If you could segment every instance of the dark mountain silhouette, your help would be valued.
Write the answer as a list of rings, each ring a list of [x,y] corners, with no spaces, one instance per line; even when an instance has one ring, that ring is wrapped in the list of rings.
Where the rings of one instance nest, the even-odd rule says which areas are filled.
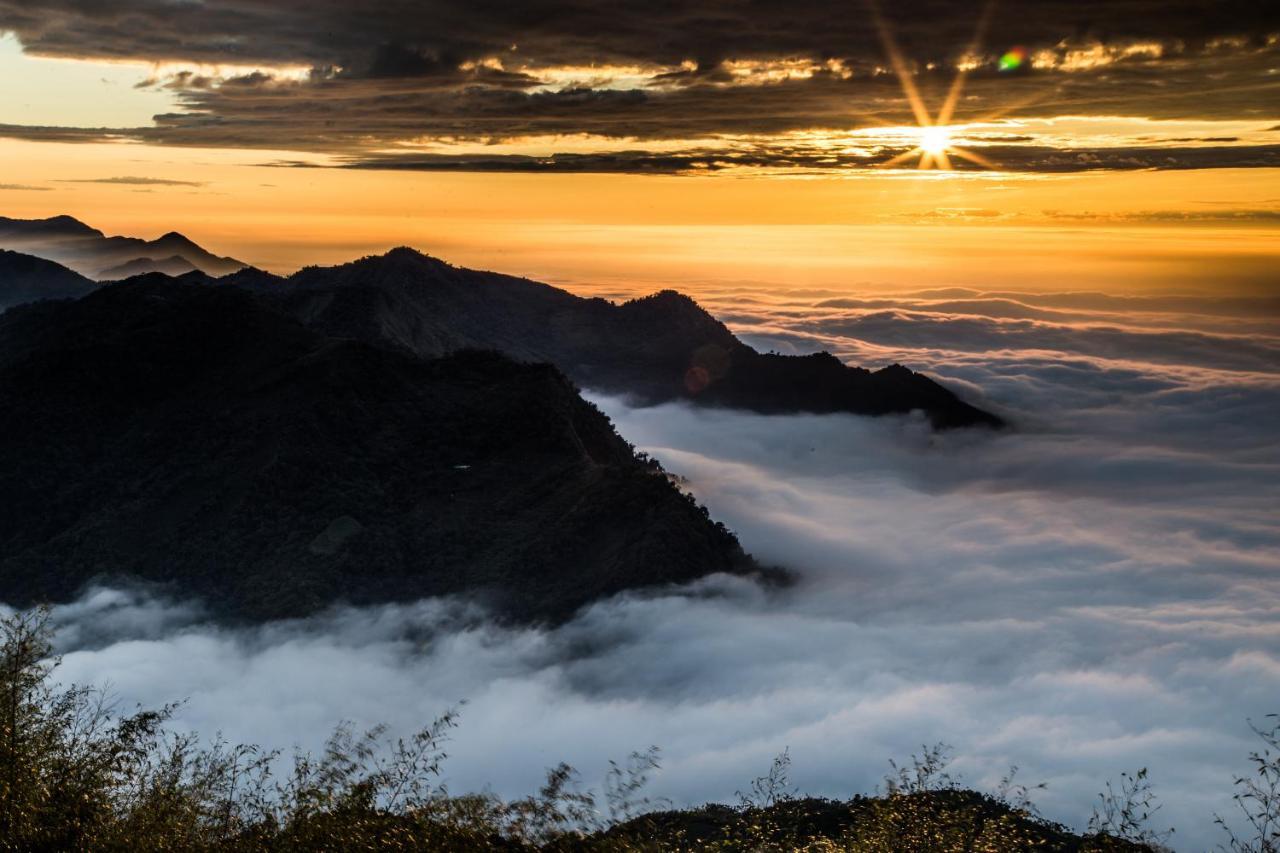
[[[149,273],[157,272],[176,277],[196,270],[195,266],[180,255],[174,255],[167,258],[156,259],[150,258],[139,258],[114,267],[103,270],[99,273],[99,277],[104,280],[120,280]]]
[[[15,252],[0,250],[0,311],[16,305],[50,299],[78,298],[98,287],[94,282],[52,261]]]
[[[336,267],[307,267],[286,280],[251,270],[228,281],[270,296],[285,311],[326,334],[388,344],[428,358],[465,348],[495,349],[519,360],[552,362],[583,387],[630,395],[644,404],[681,399],[767,413],[838,412],[877,415],[923,410],[937,427],[1000,426],[1002,420],[963,401],[934,381],[897,364],[874,372],[845,365],[829,353],[789,356],[756,352],[688,297],[669,290],[618,305],[602,299],[588,299],[531,280],[458,268],[406,248]]]
[[[212,276],[223,276],[244,268],[245,264],[232,258],[218,256],[209,252],[181,234],[173,231],[151,241],[131,237],[109,236],[69,216],[58,216],[47,219],[27,220],[0,217],[0,247],[23,252],[58,262],[88,277],[100,280],[118,278],[120,266],[144,259],[171,259],[176,257],[186,261],[193,268]]]
[[[68,215],[60,215],[48,218],[28,220],[0,217],[0,237],[9,238],[55,238],[59,239],[78,238],[104,238],[104,233]]]
[[[608,420],[552,365],[518,363],[500,354],[465,351],[430,360],[316,332],[279,313],[242,288],[188,286],[159,274],[101,287],[79,301],[39,302],[0,314],[0,539],[0,599],[15,605],[69,598],[94,577],[133,576],[207,599],[220,615],[248,619],[296,616],[345,600],[359,604],[455,593],[480,594],[513,619],[561,619],[588,602],[626,589],[688,580],[715,571],[755,571],[734,537],[616,434]]]
[[[330,336],[353,338],[431,358],[470,348],[496,350],[520,361],[553,363],[582,387],[628,395],[643,405],[677,400],[770,413],[837,412],[878,415],[923,411],[937,428],[1003,425],[999,418],[964,401],[928,377],[896,364],[876,371],[847,366],[828,353],[794,356],[756,352],[688,297],[669,290],[621,304],[583,297],[528,279],[458,268],[405,247],[337,267],[308,267],[285,279],[239,264],[227,275],[208,277],[206,269],[190,259],[193,244],[174,232],[147,245],[176,251],[160,263],[135,257],[99,272],[106,278],[159,271],[177,275],[180,282],[233,284],[261,294],[286,313]],[[126,241],[131,238],[106,238],[69,216],[47,220],[0,220],[0,244],[7,227],[21,232],[96,233],[95,242]],[[184,261],[199,269],[183,271]]]

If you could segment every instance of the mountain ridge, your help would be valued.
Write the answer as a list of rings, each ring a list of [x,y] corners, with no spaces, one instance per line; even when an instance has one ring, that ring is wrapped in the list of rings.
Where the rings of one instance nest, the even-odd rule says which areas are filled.
[[[881,415],[923,410],[936,427],[1003,426],[1003,420],[970,404],[927,377],[897,364],[877,371],[845,365],[832,355],[794,356],[756,352],[687,295],[669,289],[618,304],[603,299],[582,297],[530,279],[457,267],[403,246],[380,256],[369,256],[334,267],[306,267],[287,278],[247,273],[237,282],[266,296],[299,320],[325,332],[398,347],[425,357],[469,347],[493,348],[516,358],[553,362],[582,387],[626,395],[643,405],[680,400],[772,414],[802,412]]]
[[[95,282],[55,262],[22,253],[0,249],[0,313],[12,306],[50,299],[78,298],[92,291],[97,286]]]
[[[772,414],[840,412],[875,416],[922,411],[936,428],[1003,427],[1004,420],[967,402],[930,378],[896,363],[874,371],[847,365],[828,353],[797,356],[757,352],[688,296],[670,288],[620,303],[579,295],[531,279],[458,267],[407,247],[397,247],[382,255],[371,255],[337,266],[306,266],[286,278],[242,265],[224,275],[181,269],[182,255],[159,262],[143,257],[106,271],[114,273],[176,273],[176,282],[234,285],[256,293],[283,312],[327,336],[352,338],[430,359],[465,349],[492,349],[520,361],[553,363],[582,388],[625,396],[641,406],[676,401]],[[186,240],[175,231],[159,239]]]
[[[100,275],[103,280],[121,280],[152,272],[157,272],[176,277],[196,270],[196,267],[180,255],[172,255],[164,258],[138,258],[120,265],[100,271]]]

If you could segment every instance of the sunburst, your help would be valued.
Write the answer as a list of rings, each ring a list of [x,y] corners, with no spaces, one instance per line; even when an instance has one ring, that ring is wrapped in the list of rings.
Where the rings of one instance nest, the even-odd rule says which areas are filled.
[[[988,169],[998,169],[997,165],[983,156],[954,144],[954,139],[960,129],[951,125],[954,113],[963,91],[967,72],[963,67],[958,68],[945,100],[936,115],[931,114],[920,93],[905,58],[875,0],[868,0],[872,16],[891,64],[916,121],[914,132],[915,147],[896,156],[882,164],[887,169],[915,160],[919,169],[952,170],[952,156],[967,160]],[[994,0],[988,0],[978,21],[968,53],[973,56],[978,53],[994,8]]]

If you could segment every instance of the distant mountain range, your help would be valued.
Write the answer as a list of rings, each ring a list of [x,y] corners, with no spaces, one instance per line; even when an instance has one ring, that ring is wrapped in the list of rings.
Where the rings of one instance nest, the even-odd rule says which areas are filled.
[[[240,288],[182,285],[160,275],[100,288],[79,301],[45,301],[0,314],[0,600],[13,605],[68,599],[93,578],[133,577],[165,585],[178,594],[200,596],[225,618],[254,620],[303,615],[341,600],[361,604],[457,593],[481,596],[502,613],[521,620],[565,618],[582,604],[631,588],[687,581],[709,573],[757,571],[734,537],[614,432],[609,421],[553,366],[518,363],[498,353],[467,351],[429,360],[308,329]]]
[[[192,270],[198,270],[211,276],[223,276],[244,268],[246,264],[229,257],[218,257],[177,232],[169,232],[154,240],[108,235],[72,217],[63,215],[44,219],[26,220],[0,217],[0,246],[57,262],[91,279],[110,280],[146,272],[159,271],[175,275]]]
[[[198,271],[196,266],[180,255],[174,255],[167,258],[158,259],[146,258],[139,258],[101,271],[99,277],[104,280],[121,280],[150,273],[160,273],[175,277],[188,273]]]

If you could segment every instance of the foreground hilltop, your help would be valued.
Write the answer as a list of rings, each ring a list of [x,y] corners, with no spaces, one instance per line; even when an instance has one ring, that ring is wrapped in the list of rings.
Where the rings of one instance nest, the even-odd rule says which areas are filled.
[[[922,410],[936,427],[1001,426],[1001,419],[968,403],[929,378],[897,364],[877,371],[847,366],[828,353],[796,356],[758,353],[688,297],[670,290],[620,304],[580,297],[552,286],[520,278],[456,267],[406,248],[340,266],[305,268],[286,280],[249,270],[223,280],[253,289],[308,325],[329,334],[389,345],[429,358],[466,348],[495,349],[519,360],[552,362],[582,387],[627,395],[645,404],[679,400],[767,413],[850,413],[876,416]]]
[[[627,444],[556,368],[469,350],[430,360],[310,330],[237,287],[191,287],[157,275],[99,289],[77,302],[40,302],[0,314],[0,546],[0,600],[17,605],[70,598],[92,578],[127,576],[168,585],[177,594],[200,596],[225,616],[256,620],[307,614],[336,602],[371,603],[468,592],[517,620],[562,619],[587,602],[627,589],[755,568],[734,537]]]

